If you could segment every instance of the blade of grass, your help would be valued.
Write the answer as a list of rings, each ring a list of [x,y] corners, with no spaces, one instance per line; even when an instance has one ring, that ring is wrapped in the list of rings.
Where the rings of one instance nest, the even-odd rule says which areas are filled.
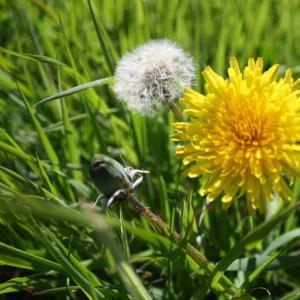
[[[139,300],[149,300],[152,299],[131,267],[126,261],[121,251],[120,250],[120,246],[115,243],[117,242],[113,240],[113,234],[109,226],[99,214],[96,214],[90,210],[86,211],[87,216],[93,227],[95,231],[95,236],[101,244],[105,244],[109,248],[112,255],[116,264],[116,268],[122,280],[128,291],[134,299]]]
[[[50,191],[53,195],[58,196],[58,193],[56,188],[51,182],[40,160],[37,154],[36,157],[36,158],[38,165],[40,171],[41,177],[45,185]]]
[[[266,270],[269,265],[280,255],[280,252],[275,252],[272,256],[268,257],[260,266],[251,273],[243,283],[240,288],[238,293],[236,294],[238,295],[243,293],[243,291],[248,289],[250,284],[256,279],[257,279],[262,272]]]
[[[24,95],[17,84],[18,89],[21,96],[25,104],[28,113],[34,126],[41,141],[44,149],[52,165],[52,169],[57,172],[55,173],[58,181],[64,189],[67,194],[70,201],[75,202],[75,198],[70,186],[67,182],[66,179],[58,175],[59,170],[60,172],[59,164],[60,166],[60,161],[50,141],[44,131],[39,121],[35,115],[31,106],[28,102]]]
[[[80,159],[78,149],[78,135],[69,118],[69,114],[68,109],[64,101],[61,101],[61,105],[62,117],[64,128],[64,134],[67,146],[66,153],[67,160],[71,163],[75,165],[79,165],[80,163]],[[72,174],[75,179],[79,181],[83,180],[82,179],[82,175],[80,171],[76,170],[72,170]],[[60,82],[60,73],[58,70],[58,84],[60,88]]]
[[[21,53],[17,52],[7,49],[0,47],[0,52],[18,57],[32,61],[37,62],[46,63],[61,66],[66,66],[65,64],[54,59],[46,56],[34,54]]]
[[[0,166],[0,174],[2,172],[6,174],[12,178],[14,180],[15,180],[28,187],[28,185],[29,185],[38,191],[45,195],[45,197],[49,198],[49,199],[53,200],[58,203],[65,207],[67,207],[67,206],[63,201],[63,200],[58,197],[42,187],[31,180],[28,179],[28,177],[25,177],[15,172],[4,167]],[[11,191],[14,191],[12,188]],[[19,193],[16,190],[17,194]]]
[[[33,161],[32,157],[27,154],[23,151],[5,143],[1,141],[0,142],[0,149],[6,152],[7,153],[14,155],[22,159],[29,161]]]
[[[42,228],[43,233],[40,237],[43,243],[50,252],[53,257],[63,268],[66,273],[74,280],[89,299],[94,300],[101,299],[105,299],[105,296],[95,286],[101,287],[101,282],[97,279],[95,275],[90,272],[86,267],[71,254],[68,251],[48,229],[44,225]],[[38,234],[41,229],[36,228]]]
[[[92,7],[91,0],[87,0],[91,15],[92,15],[92,18],[99,42],[103,52],[108,68],[110,74],[111,76],[114,72],[114,64],[111,56],[106,43],[105,38],[102,32],[103,30],[103,29],[99,27],[95,14]]]
[[[232,262],[240,256],[245,250],[247,245],[251,244],[263,238],[277,225],[281,222],[291,213],[297,209],[300,205],[300,201],[289,206],[284,209],[279,213],[257,227],[243,238],[229,251],[225,255],[216,266],[213,271],[207,279],[199,297],[201,299],[203,299],[210,289],[210,287],[213,287]]]
[[[298,289],[297,289],[287,294],[283,297],[282,296],[281,300],[299,300],[300,296],[300,288]]]
[[[41,125],[37,118],[36,118],[32,109],[21,90],[20,91],[19,87],[17,83],[17,87],[22,98],[24,102],[28,113],[37,132],[41,141],[45,151],[47,154],[49,159],[54,165],[59,164],[59,160],[57,155],[48,138],[44,132]]]
[[[112,77],[108,77],[106,78],[100,79],[80,85],[74,87],[45,98],[37,102],[35,105],[36,106],[40,105],[46,102],[65,97],[84,90],[92,87],[105,85],[113,83],[114,78]]]
[[[283,234],[273,241],[272,242],[264,251],[262,255],[268,255],[273,251],[285,245],[286,245],[295,239],[300,237],[300,229],[296,229],[292,230]]]
[[[259,268],[262,264],[270,258],[270,256],[260,255],[258,256],[252,256],[238,259],[233,262],[227,269],[227,271],[234,271],[252,272]],[[286,269],[299,268],[300,264],[300,259],[299,255],[291,256],[293,255],[290,256],[280,256],[274,259],[274,261],[270,263],[271,264],[266,267],[266,270],[275,270]]]
[[[0,242],[1,262],[10,265],[14,264],[18,264],[31,269],[43,271],[48,271],[53,270],[61,273],[65,272],[61,265],[44,258],[34,255],[22,250],[15,248],[4,243]]]
[[[33,278],[27,277],[15,277],[5,282],[0,284],[0,295],[17,292],[20,291],[25,291],[29,288],[38,290],[42,288],[47,288],[51,287],[51,286],[50,282],[44,279]]]
[[[78,222],[82,221],[87,224],[91,223],[95,230],[100,243],[108,246],[112,254],[119,274],[127,289],[134,299],[151,299],[146,290],[143,286],[131,267],[126,261],[112,237],[113,236],[108,226],[104,220],[99,224],[100,215],[92,215],[93,219],[92,220],[90,211],[87,216],[76,214],[72,218]],[[53,256],[64,269],[83,290],[89,298],[93,292],[95,292],[91,285],[101,285],[94,275],[87,270],[82,263],[75,259],[73,255],[68,253],[68,251],[45,226],[43,229],[44,234],[39,236]],[[72,216],[72,212],[70,209],[66,214],[61,207],[54,210],[55,206],[51,206],[53,209],[45,208],[45,204],[38,203],[33,198],[28,203],[33,209],[36,208],[42,209],[45,214],[49,216],[50,213],[58,219],[63,217],[64,220],[68,220],[68,215]],[[36,215],[40,217],[41,209]],[[35,202],[36,206],[32,206]],[[61,214],[57,214],[59,210]],[[98,298],[90,298],[94,300]],[[51,238],[52,242],[48,239]],[[40,228],[37,233],[40,232]]]

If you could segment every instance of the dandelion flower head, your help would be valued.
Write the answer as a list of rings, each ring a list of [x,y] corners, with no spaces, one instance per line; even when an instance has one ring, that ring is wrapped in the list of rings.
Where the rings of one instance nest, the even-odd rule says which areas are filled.
[[[189,118],[188,122],[175,123],[174,128],[176,132],[172,140],[185,142],[176,148],[176,156],[182,160],[184,165],[189,165],[184,174],[190,177],[200,177],[201,187],[199,193],[210,201],[220,197],[224,208],[228,208],[234,199],[245,196],[249,212],[257,210],[265,213],[267,201],[271,199],[275,191],[284,201],[291,200],[292,196],[290,186],[295,176],[300,176],[300,101],[299,96],[300,79],[294,82],[291,69],[287,70],[283,78],[278,79],[277,74],[279,66],[275,65],[263,73],[263,60],[250,58],[243,72],[241,73],[236,59],[232,57],[228,71],[228,80],[221,77],[208,66],[203,73],[207,94],[203,95],[187,88],[181,101],[186,107],[184,112]]]
[[[160,109],[167,104],[177,100],[181,95],[184,87],[190,87],[194,76],[194,67],[192,59],[180,48],[170,41],[164,40],[153,40],[135,49],[133,52],[124,55],[118,65],[115,74],[116,82],[114,86],[114,91],[120,101],[124,101],[128,107],[144,115],[153,113],[155,110]]]

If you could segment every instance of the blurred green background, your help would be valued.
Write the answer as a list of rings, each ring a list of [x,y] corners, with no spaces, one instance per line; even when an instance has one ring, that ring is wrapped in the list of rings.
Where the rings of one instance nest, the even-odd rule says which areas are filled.
[[[172,132],[173,115],[166,111],[158,113],[155,118],[143,117],[131,112],[116,99],[109,85],[99,86],[35,107],[37,101],[63,90],[98,79],[112,77],[120,56],[150,39],[165,38],[172,40],[193,56],[197,70],[195,88],[203,91],[201,72],[205,66],[210,65],[224,76],[230,57],[235,56],[243,67],[249,57],[263,57],[266,67],[279,62],[282,73],[288,66],[293,68],[295,77],[299,77],[300,33],[300,0],[229,0],[225,1],[191,0],[90,0],[48,0],[0,0],[0,262],[0,299],[126,299],[142,297],[144,288],[152,299],[198,299],[207,276],[190,262],[181,250],[160,240],[152,226],[134,212],[125,203],[111,207],[109,219],[115,220],[113,232],[105,238],[109,230],[96,237],[85,218],[85,213],[74,213],[86,203],[93,203],[99,193],[93,185],[88,173],[89,162],[95,153],[108,154],[124,164],[150,171],[137,191],[138,198],[163,219],[172,229],[176,229],[212,261],[217,263],[243,237],[261,224],[266,224],[283,206],[278,200],[272,202],[266,215],[255,215],[250,220],[245,203],[236,203],[228,212],[222,211],[217,201],[209,210],[197,193],[198,181],[180,177],[181,165],[174,157],[174,146],[169,137]],[[247,242],[241,254],[245,261],[235,261],[226,274],[243,292],[259,299],[300,299],[299,260],[299,215],[294,212],[280,217],[274,225]],[[213,288],[206,299],[231,299],[228,295],[218,292]],[[127,288],[126,278],[145,286],[136,288],[140,296],[134,296],[134,287]],[[115,253],[130,263],[124,270]],[[295,200],[298,194],[298,183],[294,187]],[[260,271],[252,274],[262,264]]]

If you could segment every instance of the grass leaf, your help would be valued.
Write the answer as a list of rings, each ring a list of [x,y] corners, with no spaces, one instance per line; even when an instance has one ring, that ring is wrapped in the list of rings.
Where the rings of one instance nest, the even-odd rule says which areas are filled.
[[[65,64],[54,59],[46,56],[34,54],[30,54],[20,53],[7,49],[0,47],[0,52],[11,55],[36,62],[38,62],[50,64],[60,66],[66,66]]]
[[[90,82],[79,85],[61,92],[55,94],[51,96],[45,98],[37,102],[35,105],[36,106],[40,105],[47,102],[55,100],[61,98],[77,93],[86,89],[98,86],[100,86],[113,83],[114,78],[112,77],[108,77],[106,78],[100,79]]]

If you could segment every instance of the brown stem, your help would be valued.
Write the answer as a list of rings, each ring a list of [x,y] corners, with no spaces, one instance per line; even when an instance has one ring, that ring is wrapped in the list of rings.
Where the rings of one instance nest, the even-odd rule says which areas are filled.
[[[162,221],[160,217],[152,212],[146,207],[136,198],[133,196],[131,196],[127,199],[133,208],[138,214],[142,215],[154,225],[162,235],[167,237],[167,238],[186,251],[187,255],[189,255],[201,268],[205,270],[206,273],[210,274],[213,270],[215,266],[202,254],[194,247],[189,243],[184,242],[184,240],[181,235],[180,235],[175,231],[171,233],[169,228],[167,224],[163,221]],[[235,287],[227,277],[223,276],[220,279],[220,283],[225,290],[232,295],[234,294],[234,291],[231,289]]]
[[[184,122],[184,118],[183,115],[176,104],[177,103],[171,102],[169,103],[168,104],[170,108],[174,114],[174,115],[177,120],[177,121],[182,122]]]

